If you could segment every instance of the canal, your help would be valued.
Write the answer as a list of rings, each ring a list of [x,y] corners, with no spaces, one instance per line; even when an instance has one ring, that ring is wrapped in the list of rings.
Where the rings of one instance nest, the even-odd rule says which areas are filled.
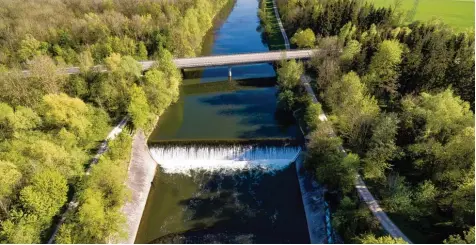
[[[291,144],[298,136],[298,130],[291,116],[278,112],[276,105],[276,74],[271,64],[257,64],[233,67],[233,80],[228,79],[228,68],[224,67],[185,71],[180,99],[163,114],[149,139],[149,148],[152,156],[159,164],[148,198],[135,243],[309,243],[308,229],[295,168],[291,163],[300,151],[299,145]],[[241,53],[267,51],[268,47],[261,35],[257,0],[238,0],[229,4],[216,22],[214,29],[207,34],[203,47],[203,55]],[[249,143],[258,140],[265,143]]]

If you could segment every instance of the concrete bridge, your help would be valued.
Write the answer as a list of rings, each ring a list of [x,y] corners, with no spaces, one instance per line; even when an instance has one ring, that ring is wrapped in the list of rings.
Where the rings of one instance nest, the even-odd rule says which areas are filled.
[[[177,58],[173,60],[178,69],[200,68],[224,66],[229,66],[229,75],[231,78],[231,66],[252,64],[261,63],[267,63],[276,62],[282,60],[288,60],[292,59],[301,60],[305,60],[311,58],[314,52],[319,50],[306,49],[308,50],[295,50],[263,52],[239,54],[221,55],[208,56],[188,58]],[[79,73],[80,71],[79,67],[69,67],[61,70],[60,72],[65,73],[69,75]],[[154,65],[156,61],[140,61],[143,70],[148,70]],[[94,67],[97,71],[104,72],[108,70],[102,64]],[[24,75],[29,75],[29,71],[23,71]]]

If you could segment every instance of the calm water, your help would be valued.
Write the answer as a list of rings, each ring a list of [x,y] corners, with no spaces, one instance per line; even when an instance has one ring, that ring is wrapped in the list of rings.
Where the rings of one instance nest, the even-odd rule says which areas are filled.
[[[165,151],[158,146],[150,145],[152,155],[160,164],[149,195],[135,243],[309,243],[309,237],[294,165],[290,164],[296,153],[280,147],[265,151],[255,146],[240,147],[220,146],[171,146]],[[175,140],[213,140],[271,138],[293,138],[297,136],[297,128],[289,117],[276,113],[275,71],[270,64],[233,67],[233,81],[228,81],[228,71],[226,67],[201,70],[186,71],[179,101],[163,114],[148,142]],[[230,6],[223,18],[207,36],[204,46],[204,55],[268,51],[267,45],[262,41],[257,14],[258,0],[237,0],[236,4]]]

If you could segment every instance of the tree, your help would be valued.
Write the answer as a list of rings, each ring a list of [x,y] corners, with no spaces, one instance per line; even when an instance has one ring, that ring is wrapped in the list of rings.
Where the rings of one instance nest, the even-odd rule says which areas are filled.
[[[314,32],[309,28],[308,28],[303,31],[304,30],[298,30],[293,36],[290,41],[291,41],[291,43],[295,44],[300,48],[310,48],[314,47],[316,40],[316,38]]]
[[[443,242],[443,243],[448,244],[474,244],[475,242],[475,228],[473,225],[468,231],[464,231],[463,234],[463,236],[458,235],[460,234],[451,235],[446,239]]]
[[[384,236],[376,237],[375,234],[371,233],[368,233],[358,239],[360,243],[365,244],[407,244],[407,242],[401,238],[394,238],[388,235]]]
[[[432,182],[428,180],[419,183],[415,191],[414,190],[413,201],[414,205],[416,208],[419,216],[426,216],[430,215],[434,212],[435,208],[435,204],[436,196],[438,195],[438,191]]]
[[[64,127],[80,137],[85,137],[86,134],[90,127],[92,127],[92,122],[89,121],[87,117],[90,112],[88,106],[81,100],[77,98],[72,98],[62,93],[60,94],[50,94],[43,97],[43,102],[41,106],[40,112],[46,124],[51,127],[60,128]]]
[[[38,56],[46,53],[48,44],[45,42],[41,42],[35,39],[32,35],[28,34],[27,34],[25,38],[25,39],[20,42],[20,47],[18,51],[18,55],[21,60],[23,62],[28,60],[36,56]]]
[[[68,192],[67,182],[64,176],[59,172],[55,170],[45,170],[34,175],[31,181],[31,184],[22,189],[20,193],[20,201],[26,213],[36,215],[38,216],[41,222],[48,223],[50,222],[54,215],[58,213],[60,209],[65,203],[67,199],[67,190]]]
[[[340,149],[342,142],[340,138],[336,137],[330,137],[332,130],[330,122],[322,122],[317,129],[310,134],[311,139],[308,146],[308,154],[306,160],[306,165],[311,168],[315,169],[318,180],[327,185],[329,189],[338,190],[347,193],[353,189],[353,185],[357,174],[356,170],[359,164],[359,155],[351,154],[344,156]]]
[[[294,106],[296,102],[296,99],[293,92],[291,90],[287,90],[287,89],[280,92],[279,92],[277,100],[278,108],[282,109],[289,112],[293,111]]]
[[[61,92],[65,82],[65,74],[58,73],[58,68],[50,57],[46,56],[35,56],[29,63],[28,68],[30,72],[29,79],[33,82],[30,84],[35,85],[31,88],[39,91],[41,96],[45,94],[52,93],[57,93]]]
[[[402,55],[403,51],[402,46],[397,40],[385,40],[380,44],[376,53],[372,57],[369,68],[369,72],[364,79],[373,93],[373,94],[382,99],[392,99],[396,96],[398,84],[397,81],[399,75],[399,71],[397,69],[402,60]]]
[[[352,200],[356,197],[350,197],[345,195],[340,201],[336,210],[332,216],[332,225],[340,235],[341,235],[346,239],[345,243],[356,243],[355,238],[356,237],[365,232],[378,231],[381,229],[378,220],[372,215],[370,211],[366,205],[359,204]]]
[[[395,143],[398,127],[397,125],[399,121],[396,114],[381,114],[376,119],[372,127],[372,136],[363,161],[363,174],[366,179],[385,179],[385,171],[392,166],[388,163],[396,155],[397,147]]]
[[[281,64],[280,68],[277,69],[277,74],[278,84],[281,90],[287,90],[285,89],[291,90],[295,88],[300,82],[301,75],[304,73],[304,69],[302,63],[298,62],[297,63],[294,59],[289,61],[283,61]]]
[[[356,54],[358,54],[361,50],[362,46],[358,41],[354,40],[350,40],[344,48],[344,49],[340,57],[340,59],[344,66],[345,65],[350,65],[354,58]]]
[[[39,223],[37,215],[25,214],[20,211],[15,211],[10,214],[10,218],[1,222],[0,239],[2,242],[4,241],[8,243],[17,244],[29,244],[40,243],[40,235],[42,227]]]
[[[171,94],[175,88],[170,88],[170,80],[166,78],[165,73],[157,69],[153,69],[146,72],[144,82],[143,88],[145,93],[146,93],[148,102],[153,112],[158,115],[162,114],[163,112],[172,102],[174,94]]]
[[[127,110],[132,119],[134,125],[138,128],[144,128],[149,120],[150,110],[146,95],[143,89],[136,85],[134,83],[130,91],[130,97],[131,99]]]
[[[370,125],[379,112],[379,108],[374,98],[367,95],[364,85],[360,81],[359,76],[354,72],[350,72],[347,74],[343,75],[341,79],[330,85],[324,93],[324,98],[325,100],[332,110],[332,117],[340,134],[349,141],[349,143],[357,152],[361,152],[370,131]]]
[[[18,106],[15,112],[9,105],[4,103],[0,103],[0,138],[8,139],[7,138],[17,137],[20,132],[32,129],[36,127],[40,124],[41,120],[35,112],[31,109],[26,107]]]
[[[10,162],[0,160],[0,208],[4,215],[8,215],[7,204],[8,206],[8,200],[10,196],[14,191],[20,180],[22,175],[14,164]]]
[[[340,42],[342,43],[346,43],[354,38],[356,31],[356,26],[351,23],[353,22],[349,22],[343,26],[340,30],[338,37]]]
[[[88,50],[87,50],[80,53],[78,58],[79,62],[79,65],[81,73],[87,73],[94,65],[94,60],[90,51]]]
[[[398,175],[398,173],[391,175],[387,178],[388,183],[386,188],[383,193],[385,197],[382,202],[388,211],[403,214],[411,217],[409,218],[413,220],[417,218],[414,216],[415,212],[415,208],[412,204],[412,193],[410,188],[404,177]]]
[[[304,121],[306,122],[308,129],[308,130],[312,131],[316,129],[317,129],[318,125],[320,122],[320,115],[323,113],[321,104],[319,103],[312,103],[306,108],[306,112],[304,117]]]
[[[404,111],[405,125],[408,127],[413,127],[410,125],[414,125],[413,121],[420,120],[425,120],[424,128],[416,133],[415,137],[432,138],[433,137],[441,142],[447,141],[450,137],[463,129],[463,128],[472,126],[474,121],[474,115],[471,111],[468,103],[463,101],[457,96],[454,95],[452,89],[446,89],[445,91],[437,94],[421,93],[419,97],[408,97],[403,100],[402,104]]]

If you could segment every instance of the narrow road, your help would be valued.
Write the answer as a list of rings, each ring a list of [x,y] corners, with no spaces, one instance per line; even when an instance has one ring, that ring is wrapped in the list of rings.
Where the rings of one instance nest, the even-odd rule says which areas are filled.
[[[377,201],[370,192],[362,178],[358,173],[355,182],[355,187],[358,193],[361,200],[366,203],[368,207],[373,214],[378,220],[381,225],[387,232],[390,235],[394,238],[400,238],[404,239],[407,243],[411,244],[412,243],[408,237],[396,226],[386,214],[379,205]],[[301,75],[301,83],[305,88],[307,92],[311,96],[314,103],[318,102],[315,94],[310,85],[311,78],[306,75]],[[319,121],[328,121],[326,116],[323,112],[319,117]],[[342,145],[338,147],[346,156],[346,153]],[[331,136],[336,137],[335,133],[332,132]]]

